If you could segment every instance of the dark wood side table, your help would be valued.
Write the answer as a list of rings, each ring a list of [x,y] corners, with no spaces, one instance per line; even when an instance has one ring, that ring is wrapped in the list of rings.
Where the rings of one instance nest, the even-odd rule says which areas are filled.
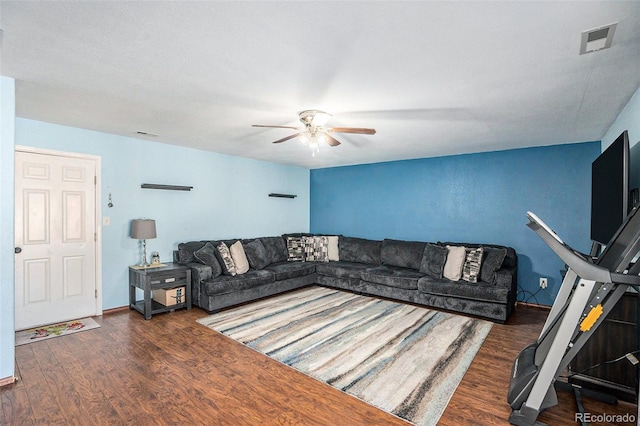
[[[129,293],[130,309],[134,309],[142,313],[147,321],[154,314],[167,312],[186,307],[189,311],[192,306],[191,283],[191,271],[189,267],[175,263],[168,263],[163,266],[143,268],[129,267]],[[157,302],[152,299],[152,291],[159,289],[168,289],[185,286],[185,302],[169,306],[165,306]],[[143,300],[136,301],[136,288],[142,289],[144,294]]]

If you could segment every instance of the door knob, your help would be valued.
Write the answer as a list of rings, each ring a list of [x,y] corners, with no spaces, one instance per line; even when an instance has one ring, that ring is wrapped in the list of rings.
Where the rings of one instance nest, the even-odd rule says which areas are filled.
[[[22,249],[19,247],[15,247],[14,252],[15,250],[16,255],[17,254],[21,253]]]

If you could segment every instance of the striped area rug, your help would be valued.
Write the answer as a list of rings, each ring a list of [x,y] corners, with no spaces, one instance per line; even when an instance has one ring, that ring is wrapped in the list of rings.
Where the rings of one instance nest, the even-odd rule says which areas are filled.
[[[490,322],[321,287],[311,287],[259,301],[221,312],[198,320],[201,324],[218,331],[266,355],[394,415],[418,425],[435,425],[470,364],[492,327]]]

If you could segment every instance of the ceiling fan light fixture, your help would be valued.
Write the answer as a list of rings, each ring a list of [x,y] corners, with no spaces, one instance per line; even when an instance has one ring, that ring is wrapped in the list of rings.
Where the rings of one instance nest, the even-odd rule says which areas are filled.
[[[332,116],[331,114],[321,111],[316,111],[311,122],[312,125],[321,127],[325,125],[329,120]]]
[[[299,113],[299,117],[301,122],[307,126],[317,127],[321,127],[325,125],[332,116],[331,114],[322,111],[316,110],[304,110]]]
[[[301,143],[310,148],[314,157],[316,153],[319,153],[319,148],[321,143],[325,143],[327,140],[327,136],[322,132],[318,132],[313,129],[310,129],[299,135],[298,139]]]
[[[326,143],[327,141],[327,135],[322,132],[318,132],[317,134],[317,138],[316,138],[318,143]]]
[[[310,132],[306,131],[307,132],[302,133],[298,138],[301,143],[305,145],[309,145],[311,137],[311,136]]]
[[[316,153],[319,153],[319,142],[316,136],[314,135],[311,139],[308,145],[312,152],[312,157],[315,157]]]

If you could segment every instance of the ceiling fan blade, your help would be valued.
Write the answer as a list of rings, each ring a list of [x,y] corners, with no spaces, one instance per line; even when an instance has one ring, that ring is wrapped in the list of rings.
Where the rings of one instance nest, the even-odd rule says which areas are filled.
[[[283,128],[290,129],[301,130],[301,128],[299,127],[288,126],[270,125],[255,125],[255,124],[251,126],[254,127],[273,128]]]
[[[329,128],[328,130],[335,133],[346,133],[365,134],[372,135],[376,133],[376,129],[363,128],[359,128],[339,127]]]
[[[279,143],[284,142],[288,140],[292,139],[302,134],[303,133],[297,133],[292,135],[291,135],[287,137],[274,141],[273,143]]]
[[[341,143],[330,135],[325,133],[325,135],[327,138],[327,139],[326,143],[331,146],[337,146],[341,144]]]

